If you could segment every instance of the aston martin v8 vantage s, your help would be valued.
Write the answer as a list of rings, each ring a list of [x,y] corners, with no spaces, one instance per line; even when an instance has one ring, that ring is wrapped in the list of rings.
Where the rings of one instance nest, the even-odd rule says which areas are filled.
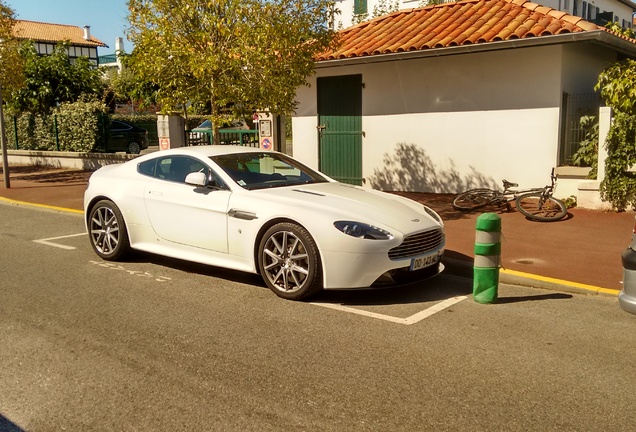
[[[438,214],[426,206],[396,195],[337,182],[284,154],[245,147],[224,145],[187,147],[151,153],[122,164],[103,166],[91,176],[84,198],[85,222],[92,248],[104,260],[118,260],[132,249],[205,264],[260,274],[268,287],[280,297],[297,300],[310,296],[323,289],[347,289],[397,285],[419,281],[438,274],[443,268],[441,260],[445,244],[444,224]]]

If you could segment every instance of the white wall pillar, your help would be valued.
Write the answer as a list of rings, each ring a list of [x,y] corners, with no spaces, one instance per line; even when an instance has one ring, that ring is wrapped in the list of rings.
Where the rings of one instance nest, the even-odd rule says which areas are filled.
[[[599,182],[603,180],[605,175],[605,163],[607,156],[607,152],[605,142],[611,126],[612,113],[610,107],[601,107],[599,110],[599,133],[598,158],[597,179]]]
[[[607,156],[607,152],[605,142],[610,129],[612,113],[610,107],[601,107],[599,110],[599,134],[597,180],[583,180],[578,183],[577,206],[581,208],[596,209],[602,209],[607,210],[611,209],[611,204],[601,200],[599,190],[600,184],[605,175],[605,163]]]

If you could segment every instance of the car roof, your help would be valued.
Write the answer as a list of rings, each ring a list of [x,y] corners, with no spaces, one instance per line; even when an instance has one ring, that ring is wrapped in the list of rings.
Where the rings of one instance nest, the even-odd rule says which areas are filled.
[[[145,160],[153,158],[171,155],[189,155],[203,158],[227,154],[263,152],[264,151],[258,148],[236,145],[204,145],[202,146],[190,146],[177,148],[166,150],[162,150],[148,154],[138,158],[138,163],[142,158]]]

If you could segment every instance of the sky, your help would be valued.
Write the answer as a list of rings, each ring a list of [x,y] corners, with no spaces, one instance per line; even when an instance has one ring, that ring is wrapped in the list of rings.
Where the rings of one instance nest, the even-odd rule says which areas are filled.
[[[126,38],[124,31],[128,25],[127,14],[128,16],[127,0],[3,0],[15,13],[17,19],[59,24],[75,25],[81,28],[86,25],[90,26],[91,35],[107,44],[109,48],[98,48],[99,55],[115,53],[115,37],[124,37],[124,51],[131,53],[133,46]]]

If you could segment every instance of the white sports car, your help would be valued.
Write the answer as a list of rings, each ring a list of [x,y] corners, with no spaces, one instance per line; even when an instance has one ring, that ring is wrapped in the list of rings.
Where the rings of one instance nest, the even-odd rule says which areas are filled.
[[[439,215],[426,206],[399,196],[337,182],[284,154],[239,146],[199,146],[179,148],[148,154],[122,164],[104,166],[92,175],[84,197],[85,221],[91,244],[96,253],[105,260],[117,260],[133,249],[200,263],[260,274],[269,288],[281,297],[295,300],[305,298],[323,289],[350,289],[411,283],[438,274],[443,268],[441,261],[445,243],[444,225]]]

